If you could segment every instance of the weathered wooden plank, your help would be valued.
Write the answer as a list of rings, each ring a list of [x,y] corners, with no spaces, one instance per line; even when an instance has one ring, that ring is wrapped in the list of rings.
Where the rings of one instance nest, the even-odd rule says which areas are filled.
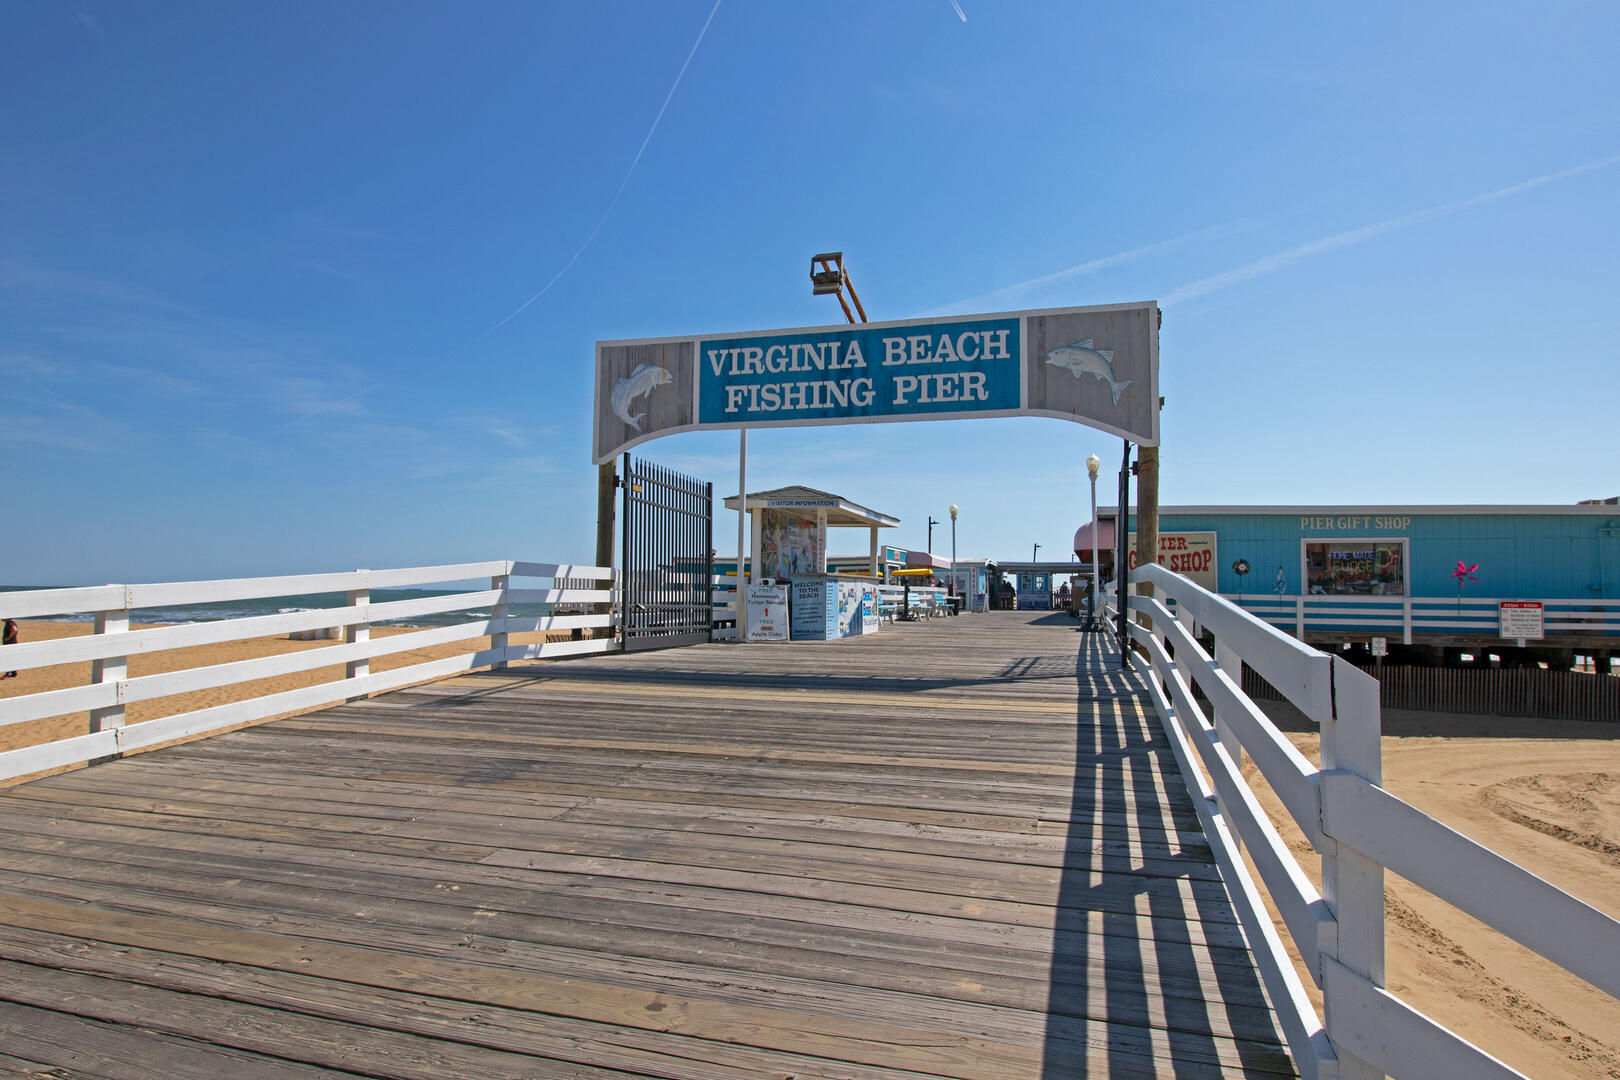
[[[380,1030],[368,1024],[332,1021],[299,1011],[282,1011],[192,992],[180,993],[142,983],[0,961],[0,997],[17,1003],[94,1020],[207,1044],[224,1044],[327,1072],[348,1076],[380,1075],[418,1080],[461,1080],[468,1076],[502,1080],[624,1080],[634,1074],[468,1044],[465,1040],[434,1039],[401,1030]],[[307,1069],[287,1075],[310,1075]]]
[[[665,919],[655,933],[619,924],[604,936],[602,924],[547,915],[544,901],[463,886],[463,903],[449,903],[426,888],[413,897],[369,895],[311,886],[239,882],[221,894],[217,878],[170,868],[142,873],[77,859],[59,860],[70,878],[34,877],[42,860],[20,855],[17,869],[0,870],[0,886],[11,895],[80,900],[135,913],[174,915],[222,925],[259,927],[280,933],[372,945],[401,941],[409,952],[443,950],[467,957],[488,954],[500,965],[526,955],[524,967],[561,974],[574,971],[608,979],[668,977],[684,984],[702,983],[704,974],[682,970],[680,964],[725,969],[728,983],[746,985],[752,972],[781,978],[843,980],[849,985],[1023,1009],[1040,1008],[1051,987],[1066,986],[1065,997],[1085,999],[1084,988],[1116,974],[1151,973],[1143,997],[1189,999],[1260,1024],[1265,1005],[1257,987],[1224,991],[1216,969],[1237,961],[1194,949],[1172,970],[1140,957],[1141,949],[1106,940],[1108,935],[1064,931],[1063,948],[1079,956],[1079,964],[1031,951],[1019,971],[1006,956],[985,964],[968,950],[943,956],[915,949],[906,957],[890,946],[882,957],[850,953],[851,937],[778,924],[761,945],[756,920],[729,919],[726,934],[706,916]],[[893,935],[865,934],[865,941],[892,946]],[[1106,1019],[1106,1006],[1093,1003],[1089,1016]],[[1221,1019],[1213,1033],[1237,1035]]]
[[[828,788],[843,791],[864,786],[873,788],[873,802],[903,802],[905,792],[932,799],[955,791],[962,801],[1002,806],[1018,811],[1075,807],[1075,800],[1089,797],[1090,788],[1076,788],[1077,781],[1113,785],[1144,768],[1161,771],[1170,757],[1132,758],[1115,768],[1088,769],[1081,777],[1071,775],[1058,782],[1032,784],[1010,781],[998,786],[982,772],[960,777],[905,764],[876,768],[832,763],[813,766],[789,764],[768,756],[752,757],[740,754],[720,759],[575,747],[562,758],[464,743],[399,740],[389,742],[388,762],[399,767],[388,771],[441,772],[468,780],[545,778],[548,764],[565,779],[588,782],[594,779],[625,780],[625,770],[634,769],[657,785],[674,788],[701,786],[707,777],[789,789],[783,795],[792,796],[795,787]],[[202,751],[185,755],[187,760],[250,761],[285,765],[306,762],[315,767],[340,754],[357,755],[359,743],[334,740],[303,745],[284,736],[277,741],[266,738],[238,743],[225,752],[201,742]],[[466,775],[473,770],[502,769],[505,778],[482,773]],[[1187,815],[1186,804],[1171,808],[1179,821]]]
[[[26,954],[38,965],[62,966],[188,993],[209,993],[308,1015],[463,1042],[473,1041],[559,1061],[594,1060],[609,1068],[677,1080],[745,1080],[771,1074],[863,1080],[914,1080],[915,1074],[825,1062],[810,1058],[709,1041],[683,1034],[630,1030],[519,1010],[368,987],[158,951],[100,944],[22,930],[7,950]]]
[[[1145,937],[1182,947],[1181,967],[1201,982],[1225,966],[1247,972],[1249,963],[1244,944],[1235,933],[1170,918],[1122,919],[1099,911],[1063,922],[1061,948],[1055,951],[1050,931],[817,902],[630,882],[618,889],[589,878],[568,878],[536,888],[531,876],[491,869],[459,874],[454,889],[446,887],[444,869],[390,861],[373,867],[352,859],[336,865],[318,849],[296,862],[302,853],[281,844],[271,853],[260,847],[245,855],[233,844],[231,855],[191,850],[169,853],[117,843],[8,837],[6,851],[21,873],[58,872],[57,893],[67,895],[99,873],[129,889],[125,904],[161,914],[165,902],[140,891],[136,870],[95,871],[90,859],[154,871],[170,887],[184,881],[187,866],[207,874],[215,886],[210,898],[237,893],[245,880],[284,885],[303,890],[345,890],[355,896],[352,909],[373,911],[382,899],[421,900],[454,909],[513,913],[580,924],[588,940],[612,941],[615,949],[638,930],[719,936],[724,942],[756,942],[837,953],[852,950],[906,964],[1013,975],[1067,968],[1070,951],[1084,960],[1115,951],[1103,940],[1111,936]],[[278,897],[269,909],[275,914],[296,901]],[[548,939],[569,944],[568,931]],[[941,950],[937,941],[948,935],[950,950]],[[539,923],[527,933],[542,941]],[[1155,967],[1155,963],[1132,960],[1133,966]]]
[[[768,824],[710,822],[699,817],[683,823],[676,815],[627,815],[623,823],[562,820],[568,811],[559,807],[513,824],[488,815],[389,807],[365,814],[335,813],[323,817],[316,831],[366,834],[474,845],[479,838],[524,850],[617,857],[657,858],[695,851],[693,862],[739,868],[736,854],[804,861],[816,878],[890,884],[921,883],[928,888],[951,888],[967,896],[987,889],[998,898],[1015,899],[1026,894],[1035,902],[1055,889],[1065,874],[1090,873],[1219,882],[1218,875],[1205,864],[1191,863],[1167,846],[1090,838],[1054,849],[1017,850],[958,842],[819,829],[790,821]],[[212,820],[278,822],[275,804],[230,806],[226,804],[125,796],[116,808],[199,818],[204,830]],[[68,800],[38,800],[41,812],[78,805]],[[303,800],[307,814],[320,803]]]
[[[448,758],[437,749],[398,743],[388,756],[391,763],[445,766],[459,759],[466,764],[447,773],[449,787],[480,787],[489,780],[541,778],[550,775],[577,783],[597,782],[605,795],[625,796],[626,781],[635,780],[635,788],[655,792],[748,788],[775,791],[780,799],[823,800],[827,794],[867,793],[867,804],[902,806],[951,799],[967,806],[996,808],[1022,816],[1029,813],[1087,821],[1120,809],[1116,801],[1134,795],[1124,781],[1157,763],[1140,762],[1129,771],[1098,770],[1088,776],[1086,785],[1034,787],[1010,784],[1001,789],[981,783],[954,783],[944,776],[918,770],[899,777],[891,770],[798,769],[770,761],[687,762],[629,754],[597,762],[580,753],[569,763],[548,765],[546,758],[483,753]],[[306,758],[239,751],[233,759],[295,768],[303,760],[312,768],[346,747],[333,744]],[[1188,806],[1172,806],[1155,796],[1159,811],[1187,831]],[[1165,817],[1143,823],[1158,830],[1165,829]],[[1130,824],[1133,818],[1120,816],[1118,824]]]
[[[166,815],[82,804],[70,815],[78,822],[123,824],[146,830],[158,830],[181,837],[185,843],[194,843],[196,836],[226,837],[255,842],[284,841],[324,846],[333,851],[346,851],[357,846],[373,852],[394,852],[406,855],[448,860],[477,860],[498,849],[491,845],[472,845],[391,837],[380,833],[360,833],[328,827],[306,828],[300,824],[280,824]],[[38,806],[35,817],[65,816],[58,806]],[[10,814],[23,815],[28,808],[20,799],[7,808]]]
[[[14,1078],[14,1080],[104,1080],[93,1074],[64,1066],[24,1060],[5,1053],[0,1053],[0,1077]]]
[[[311,800],[300,800],[301,811],[290,811],[274,805],[253,805],[245,798],[229,803],[88,791],[50,791],[43,789],[18,798],[77,809],[92,806],[198,819],[202,828],[216,821],[294,826],[325,832],[354,833],[477,846],[480,839],[509,850],[643,861],[671,861],[750,872],[789,873],[816,880],[854,882],[1039,903],[1052,896],[1064,874],[1085,871],[1098,876],[1101,885],[1123,871],[1131,878],[1171,878],[1207,883],[1219,893],[1219,876],[1210,869],[1168,858],[1124,863],[1117,859],[1084,859],[1077,850],[1043,866],[960,853],[941,855],[849,846],[834,841],[756,836],[745,829],[732,834],[559,820],[562,809],[547,817],[518,818],[440,810],[418,812],[382,807],[365,814],[325,812]]]
[[[219,1080],[222,1076],[250,1080],[352,1080],[354,1073],[304,1066],[230,1048],[89,1019],[56,1009],[30,1007],[0,997],[0,1048],[8,1055],[52,1067],[53,1071],[42,1074],[56,1080],[56,1067],[105,1080]]]
[[[591,867],[589,859],[569,858],[576,871],[505,868],[502,864],[438,864],[421,872],[439,880],[478,880],[580,896],[631,900],[679,896],[681,901],[746,915],[787,910],[803,921],[823,920],[835,925],[880,926],[901,915],[908,924],[922,919],[943,920],[954,927],[952,934],[964,940],[1003,943],[1020,928],[1037,932],[1036,943],[1050,940],[1039,936],[1060,925],[1072,925],[1076,911],[1101,920],[1112,914],[1127,917],[1112,924],[1111,932],[1243,949],[1243,939],[1235,921],[1194,919],[1195,903],[1174,886],[1145,890],[1140,903],[1127,892],[1091,906],[1073,898],[1063,907],[982,900],[918,891],[824,883],[800,888],[793,881],[762,875],[741,875],[727,880],[725,872],[699,869],[665,875],[629,865]],[[332,849],[308,848],[317,867],[348,862],[358,854],[334,857]],[[231,879],[253,872],[252,864],[236,867]],[[1148,915],[1135,914],[1141,903],[1150,905]],[[199,849],[207,838],[218,844],[219,839],[198,837],[193,843]],[[62,828],[83,831],[64,821]],[[228,840],[223,845],[238,849],[240,845]]]
[[[930,1031],[920,1040],[917,1027],[792,1010],[742,1005],[502,969],[465,961],[423,956],[412,957],[405,972],[388,951],[237,929],[229,930],[176,920],[101,911],[95,937],[105,941],[185,953],[281,971],[298,971],[340,981],[412,990],[437,996],[465,999],[645,1030],[702,1030],[711,1038],[866,1064],[982,1080],[1036,1075],[1043,1061],[1084,1068],[1091,1058],[1107,1061],[1108,1039],[1090,1032],[1038,1045],[1002,1041],[962,1031]],[[82,913],[73,906],[19,897],[11,903],[11,918],[28,927],[71,933],[82,924]],[[1241,1063],[1240,1048],[1209,1038],[1186,1052],[1176,1071],[1184,1075],[1219,1075],[1221,1067]],[[1154,1045],[1169,1046],[1164,1033],[1146,1027],[1139,1032],[1149,1070]]]
[[[761,648],[701,647],[464,676],[0,793],[0,957],[26,972],[25,993],[96,1016],[88,998],[134,1002],[170,1040],[213,1019],[238,1051],[304,1023],[288,1052],[322,1062],[318,1032],[358,1032],[354,1045],[451,1073],[438,1048],[512,1056],[569,1068],[707,1080],[745,1076],[954,1077],[1288,1075],[1289,1064],[1165,740],[1130,680],[1094,668],[1095,641],[1015,618],[952,621],[855,642]],[[190,998],[208,1002],[196,1017],[171,1015]]]
[[[811,815],[661,802],[633,798],[628,791],[617,797],[548,796],[440,785],[320,777],[298,770],[258,767],[251,778],[219,779],[217,770],[165,757],[143,765],[143,770],[120,778],[118,789],[131,793],[185,795],[210,801],[284,806],[295,800],[304,807],[320,806],[338,814],[343,806],[408,809],[427,813],[447,802],[508,817],[558,819],[599,824],[778,837],[825,837],[847,845],[949,855],[955,853],[1036,865],[1063,865],[1069,853],[1111,854],[1138,859],[1163,859],[1208,847],[1200,842],[1176,846],[1108,842],[1094,838],[921,825],[845,815]],[[63,790],[101,790],[104,782],[90,773],[61,777]]]
[[[1010,804],[1007,800],[964,796],[953,800],[947,786],[903,787],[852,782],[806,784],[784,792],[782,782],[767,774],[668,771],[652,765],[583,770],[494,759],[478,768],[443,770],[438,762],[422,762],[428,769],[382,770],[332,763],[332,755],[310,760],[309,768],[326,776],[454,786],[477,785],[480,789],[599,798],[623,797],[628,791],[663,802],[707,806],[750,807],[811,815],[839,814],[944,827],[971,827],[1023,833],[1041,829],[1044,823],[1061,823],[1069,831],[1112,832],[1185,848],[1202,846],[1199,833],[1188,831],[1178,812],[1172,833],[1161,818],[1118,815],[1105,820],[1095,807],[1065,799]],[[254,767],[286,767],[297,758],[255,756],[243,760]]]
[[[952,992],[944,972],[922,973],[898,985],[871,986],[862,976],[874,967],[800,953],[800,967],[718,963],[699,954],[680,960],[643,957],[614,950],[540,944],[527,940],[522,920],[483,910],[431,926],[403,920],[404,904],[357,904],[353,902],[317,914],[287,908],[275,915],[245,913],[230,905],[186,901],[159,908],[165,916],[182,917],[195,924],[266,930],[283,936],[385,949],[407,955],[454,955],[458,961],[567,979],[571,978],[740,1005],[791,1009],[856,1019],[905,1013],[910,1023],[929,1029],[978,1031],[992,1038],[1017,1040],[1034,1038],[1053,999],[1046,988],[1026,984],[1014,1000],[990,1000],[981,987],[968,997]],[[1060,1014],[1107,1024],[1142,1025],[1153,1015],[1165,1016],[1167,1029],[1232,1039],[1264,1025],[1265,1006],[1220,1001],[1217,981],[1209,978],[1201,987],[1164,988],[1145,981],[1129,1000],[1103,992],[1104,981],[1061,980]],[[117,888],[90,886],[83,897],[127,913],[141,905],[122,898]],[[1114,980],[1131,978],[1131,965],[1116,960],[1113,970],[1097,969]],[[730,951],[725,942],[709,941],[709,950]],[[1133,941],[1127,950],[1135,960],[1142,947]],[[20,888],[14,895],[52,899]]]

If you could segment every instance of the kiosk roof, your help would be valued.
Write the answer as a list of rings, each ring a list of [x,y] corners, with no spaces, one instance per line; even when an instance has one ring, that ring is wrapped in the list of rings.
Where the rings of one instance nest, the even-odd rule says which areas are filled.
[[[901,520],[854,503],[841,496],[798,485],[793,485],[776,489],[749,493],[747,499],[748,509],[797,509],[827,512],[827,526],[897,527]],[[737,495],[724,499],[725,508],[732,510],[738,509],[739,503]]]

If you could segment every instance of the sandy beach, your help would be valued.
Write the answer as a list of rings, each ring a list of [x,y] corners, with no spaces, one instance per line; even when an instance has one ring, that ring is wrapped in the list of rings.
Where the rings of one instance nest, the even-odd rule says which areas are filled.
[[[1385,710],[1383,746],[1385,787],[1437,818],[1610,914],[1620,912],[1620,725]],[[1517,1068],[1537,1077],[1620,1078],[1620,1004],[1401,879],[1387,882],[1387,984],[1409,1002]],[[341,664],[311,672],[132,704],[127,712],[130,723],[343,677]],[[133,676],[327,646],[280,636],[137,656],[129,661]],[[78,714],[0,728],[0,750],[83,733],[87,719]],[[0,681],[0,697],[87,683],[88,663],[25,671],[18,678]],[[1244,768],[1278,827],[1314,879],[1320,864],[1249,762]],[[1264,706],[1308,759],[1317,760],[1318,740],[1313,726],[1286,704],[1268,702]],[[378,658],[372,670],[386,670],[451,654],[468,646],[466,642]],[[23,623],[24,640],[89,633],[88,623]],[[373,628],[377,636],[408,632],[405,628]],[[515,642],[540,635],[514,635]]]
[[[1463,715],[1385,709],[1382,748],[1385,787],[1427,813],[1610,915],[1620,914],[1620,724]],[[1386,983],[1407,1002],[1514,1067],[1534,1077],[1620,1078],[1620,1003],[1405,880],[1389,875],[1386,880]],[[1320,886],[1320,861],[1248,760],[1243,771],[1309,876]],[[1313,726],[1287,704],[1266,701],[1263,705],[1306,757],[1318,762],[1319,740]],[[1319,1009],[1321,998],[1304,976]]]

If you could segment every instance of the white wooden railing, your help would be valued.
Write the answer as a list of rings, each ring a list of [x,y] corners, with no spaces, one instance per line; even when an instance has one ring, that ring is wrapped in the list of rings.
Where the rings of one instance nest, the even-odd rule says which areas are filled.
[[[1154,597],[1130,595],[1129,608],[1151,620],[1151,630],[1133,622],[1128,633],[1148,654],[1147,683],[1300,1071],[1306,1077],[1521,1077],[1517,1072],[1416,1010],[1384,987],[1384,872],[1390,870],[1561,966],[1611,996],[1620,997],[1620,923],[1422,812],[1382,788],[1377,681],[1344,660],[1316,651],[1227,601],[1156,565],[1132,575],[1154,586]],[[1321,767],[1312,765],[1241,690],[1241,666],[1248,664],[1321,728]],[[1246,751],[1321,859],[1321,893],[1313,887],[1242,777],[1241,763]],[[1258,891],[1263,884],[1323,998],[1325,1017],[1318,1018]],[[1259,875],[1258,885],[1246,870],[1240,848],[1247,848]],[[1215,638],[1213,657],[1199,642],[1200,629]],[[1209,705],[1194,700],[1195,684]]]
[[[884,584],[877,586],[879,594],[880,614],[885,618],[898,618],[917,619],[949,614],[947,589],[939,587]]]
[[[711,636],[714,641],[735,641],[738,633],[738,594],[737,579],[735,575],[718,575],[713,578],[712,593]]]
[[[510,604],[609,605],[614,597],[611,568],[505,560],[429,567],[226,580],[0,592],[0,617],[20,619],[92,614],[93,634],[3,646],[0,656],[5,671],[87,662],[92,664],[89,684],[0,699],[0,726],[87,712],[89,733],[0,753],[0,780],[100,759],[265,718],[323,706],[483,667],[502,667],[512,661],[614,651],[620,643],[610,639],[510,644],[510,634],[613,627],[612,614],[559,614],[519,618],[508,614]],[[266,657],[134,677],[128,675],[128,657],[149,652],[340,628],[343,643]],[[126,725],[124,708],[130,703],[329,667],[344,664],[345,678]],[[345,593],[347,606],[131,630],[130,610],[321,594]],[[371,638],[371,624],[469,610],[488,608],[489,615],[450,625]],[[488,578],[489,588],[379,603],[370,602],[372,591]],[[380,656],[466,642],[465,652],[373,674],[369,663]],[[513,588],[513,578],[550,581],[545,587]]]
[[[1411,645],[1414,634],[1459,634],[1496,636],[1499,628],[1499,598],[1314,595],[1309,596],[1244,594],[1227,598],[1267,622],[1290,630],[1298,638],[1308,630],[1349,630],[1353,632],[1385,634]],[[1620,635],[1620,600],[1578,600],[1547,598],[1538,601],[1543,605],[1546,640],[1539,644],[1553,647],[1562,635]]]

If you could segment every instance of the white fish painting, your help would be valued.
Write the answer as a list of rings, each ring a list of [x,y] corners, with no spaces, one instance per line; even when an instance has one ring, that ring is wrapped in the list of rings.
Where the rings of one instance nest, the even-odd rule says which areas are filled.
[[[632,415],[629,411],[635,398],[646,394],[650,400],[651,391],[657,386],[671,383],[674,379],[665,368],[649,364],[642,364],[635,368],[628,377],[619,379],[615,384],[610,396],[610,405],[613,413],[637,432],[641,431],[640,421],[646,417],[645,412]]]
[[[1093,339],[1088,338],[1068,345],[1059,347],[1048,352],[1046,362],[1069,371],[1078,379],[1083,374],[1092,374],[1107,384],[1112,394],[1113,404],[1118,405],[1121,391],[1134,380],[1117,380],[1112,364],[1113,351],[1094,347]]]

